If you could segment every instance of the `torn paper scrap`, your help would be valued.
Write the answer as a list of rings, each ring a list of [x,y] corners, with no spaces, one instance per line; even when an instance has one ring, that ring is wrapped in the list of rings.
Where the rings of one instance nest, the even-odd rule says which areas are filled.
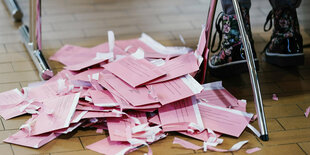
[[[60,129],[69,127],[72,118],[75,112],[78,102],[80,94],[76,93],[77,94],[73,94],[64,96],[56,97],[52,99],[49,99],[42,104],[44,105],[40,110],[40,112],[32,128],[31,135],[37,135],[48,132]]]
[[[234,106],[231,108],[237,110],[241,111],[246,112],[246,108],[247,102],[246,100],[238,100],[238,106]]]
[[[72,117],[70,124],[71,123],[78,123],[82,118],[88,111],[79,111],[77,109]]]
[[[26,131],[21,130],[19,131],[13,135],[4,140],[4,142],[9,143],[15,144],[28,147],[35,148],[39,148],[49,142],[58,137],[61,134],[49,133],[48,133],[36,136],[29,136]]]
[[[110,139],[113,141],[127,141],[127,140],[132,138],[132,128],[138,125],[147,123],[147,118],[144,112],[131,112],[122,117],[118,118],[107,118],[108,132],[109,130]],[[119,112],[115,111],[116,113],[120,113],[124,114],[123,112]]]
[[[276,94],[272,94],[272,98],[274,101],[278,101],[278,98]]]
[[[98,52],[95,57],[91,58],[88,60],[86,60],[77,64],[72,65],[68,66],[68,65],[64,68],[68,70],[76,71],[98,64],[107,60],[113,58],[113,53],[102,53]]]
[[[308,118],[310,111],[310,105],[306,110],[305,114],[304,112],[306,118],[307,116]]]
[[[101,74],[103,78],[99,78],[99,83],[104,85],[106,84],[102,83],[102,80],[109,84],[110,86],[111,87],[116,91],[131,104],[135,106],[140,106],[155,103],[159,102],[153,98],[149,97],[148,92],[149,94],[149,90],[145,87],[140,87],[136,88],[132,87],[125,82],[118,78],[112,74],[108,72],[105,72]]]
[[[216,82],[214,82],[206,84],[203,85],[204,89],[202,92],[196,95],[197,99],[201,100],[203,102],[214,105],[224,107],[235,107],[239,106],[238,104],[238,100],[222,86],[222,82],[220,81]]]
[[[29,100],[31,101],[25,101],[19,104],[15,105],[4,105],[0,106],[0,115],[6,120],[22,115],[27,113],[32,114],[38,114],[38,112],[37,110],[41,108],[42,104],[41,102],[36,102],[32,100],[33,101]],[[9,101],[8,103],[10,103]]]
[[[247,155],[248,154],[252,154],[253,153],[261,150],[261,148],[257,147],[249,149],[246,150]]]
[[[196,150],[202,149],[202,147],[186,141],[179,138],[175,137],[173,141],[173,144],[178,144],[184,147],[185,148],[189,149]]]
[[[122,116],[116,113],[114,113],[110,111],[89,111],[84,115],[83,114],[82,119],[89,118],[99,118],[114,117],[120,117]]]
[[[72,81],[77,80],[85,81],[90,82],[91,78],[90,80],[90,76],[92,76],[94,74],[102,72],[104,69],[102,68],[91,68],[93,69],[89,69],[85,71],[79,73],[75,75],[71,78]]]
[[[127,140],[132,138],[131,128],[135,126],[133,122],[129,119],[117,118],[107,118],[107,122],[109,133],[110,139],[113,141],[127,141]]]
[[[128,152],[130,152],[136,150],[136,147],[129,145],[131,144],[127,142],[111,141],[110,137],[109,137],[102,140],[87,146],[86,147],[86,148],[97,152],[102,154],[109,155],[123,155]]]
[[[156,115],[152,117],[148,120],[149,123],[158,124],[156,125],[161,125],[161,121],[160,120],[159,115]]]
[[[146,34],[144,33],[142,33],[141,38],[140,36],[139,40],[146,44],[150,47],[155,51],[161,54],[166,55],[174,55],[176,56],[188,53],[190,51],[186,50],[182,50],[171,48],[166,47],[162,45]]]
[[[21,92],[17,89],[14,89],[12,90],[0,93],[0,106],[9,105],[16,105],[24,101],[25,98],[23,93]]]
[[[78,63],[83,62],[88,58],[90,57],[94,57],[95,55],[95,53],[91,53],[89,48],[87,48],[71,45],[66,45],[60,49],[52,56],[48,59],[60,62],[65,65],[73,65]],[[74,57],[74,59],[71,58]]]
[[[93,102],[95,106],[102,107],[114,107],[119,105],[110,92],[106,90],[99,91],[95,90],[89,90],[89,95],[90,93]]]
[[[204,132],[200,132],[190,133],[186,131],[181,131],[177,132],[187,136],[197,139],[197,140],[206,141],[210,138],[208,137],[212,137],[213,136],[212,134],[207,132],[207,130],[202,131]],[[221,136],[222,134],[219,133],[215,133],[215,134],[217,138]]]
[[[253,116],[253,114],[248,113],[232,109],[225,108],[208,104],[201,102],[198,103],[199,110],[201,114],[202,120],[205,127],[215,131],[237,137],[239,137],[249,123],[251,119]]]
[[[192,73],[199,70],[199,67],[197,63],[197,60],[193,53],[187,53],[189,54],[182,55],[178,57],[168,61],[163,65],[158,67],[162,70],[167,73],[167,75],[152,81],[149,83],[156,83],[165,81],[173,79],[187,74]]]
[[[211,150],[217,152],[230,152],[237,151],[244,145],[248,143],[247,139],[246,141],[241,141],[235,144],[229,149],[219,149],[209,145],[205,145],[202,147],[199,146],[189,142],[176,137],[175,138],[173,142],[173,144],[178,144],[184,147],[185,148],[189,149],[194,150],[204,149],[204,151]],[[204,144],[206,144],[205,142]]]
[[[159,83],[148,85],[147,84],[147,88],[151,91],[155,91],[156,96],[158,96],[158,99],[161,104],[164,105],[183,99],[192,96],[201,92],[203,88],[202,87],[192,76],[188,75],[175,79]]]
[[[114,62],[108,64],[104,66],[105,68],[106,69],[114,74],[118,77],[126,82],[133,87],[136,87],[150,81],[162,76],[166,74],[166,73],[161,70],[156,66],[151,63],[145,59],[136,59],[131,56],[129,56]]]
[[[204,128],[201,116],[195,97],[190,97],[170,104],[168,104],[158,109],[158,111],[160,118],[161,124],[165,132],[168,131],[185,131],[189,130],[189,129],[193,131],[197,130],[201,132]],[[193,123],[197,126],[195,127],[191,127],[190,124]]]

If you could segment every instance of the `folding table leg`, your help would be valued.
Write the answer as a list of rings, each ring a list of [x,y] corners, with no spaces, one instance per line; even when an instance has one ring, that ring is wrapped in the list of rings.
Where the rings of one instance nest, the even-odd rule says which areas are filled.
[[[7,8],[15,21],[16,22],[18,22],[22,20],[23,14],[18,4],[15,0],[4,0],[4,2]]]
[[[25,26],[27,25],[22,25],[19,30],[22,36],[24,43],[25,47],[27,48],[28,52],[32,59],[39,73],[42,80],[46,80],[50,79],[53,75],[53,73],[43,55],[41,51],[41,0],[30,0],[30,6],[29,17],[30,15],[29,22],[29,27]]]
[[[264,141],[268,141],[269,139],[268,134],[263,105],[259,83],[257,74],[254,61],[253,54],[249,39],[244,26],[242,17],[239,5],[238,0],[232,0],[234,8],[237,18],[239,28],[242,40],[243,45],[245,49],[245,53],[251,82],[253,92],[256,111],[258,118],[258,123],[260,128],[261,136],[260,138]]]

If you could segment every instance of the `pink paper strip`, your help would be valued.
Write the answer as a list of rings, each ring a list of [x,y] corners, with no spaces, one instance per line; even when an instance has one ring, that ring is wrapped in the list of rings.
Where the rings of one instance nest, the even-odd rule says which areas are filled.
[[[256,148],[247,149],[246,152],[248,154],[250,154],[261,150],[261,148],[255,147]]]
[[[178,144],[184,147],[185,148],[195,150],[203,149],[202,148],[201,146],[198,146],[192,143],[186,141],[179,138],[175,137],[173,143],[174,144]]]
[[[306,112],[304,113],[306,117],[308,117],[310,112],[310,105],[306,110]]]

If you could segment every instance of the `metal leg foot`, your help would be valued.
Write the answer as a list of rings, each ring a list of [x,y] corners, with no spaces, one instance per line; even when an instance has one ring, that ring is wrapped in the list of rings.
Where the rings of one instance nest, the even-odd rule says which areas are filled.
[[[41,51],[42,50],[35,50],[32,42],[30,42],[29,35],[29,30],[27,26],[26,25],[22,25],[19,29],[20,33],[21,33],[22,39],[26,48],[36,67],[39,73],[40,78],[43,80],[47,80],[53,77],[53,73],[43,55]]]

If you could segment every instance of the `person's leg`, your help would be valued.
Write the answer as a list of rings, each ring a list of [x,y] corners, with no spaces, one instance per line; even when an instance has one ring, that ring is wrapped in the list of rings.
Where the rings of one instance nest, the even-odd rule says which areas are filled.
[[[269,14],[266,21],[264,30],[266,31],[270,30],[272,24],[266,30],[267,23],[274,21],[274,27],[273,32],[271,38],[269,42],[264,50],[266,57],[266,62],[280,66],[286,66],[303,65],[304,63],[303,47],[303,42],[302,37],[300,33],[299,27],[298,16],[297,18],[296,8],[298,8],[302,0],[270,0],[270,3],[273,9]]]
[[[217,19],[216,28],[220,36],[220,47],[216,50],[211,52],[215,52],[219,49],[219,52],[215,54],[209,59],[208,64],[211,74],[218,76],[226,75],[237,74],[247,71],[247,66],[244,53],[241,42],[239,29],[238,24],[233,5],[232,0],[221,0],[222,4],[223,12]],[[252,48],[254,52],[254,56],[256,56],[254,49],[254,43],[252,38],[250,22],[249,14],[249,10],[251,6],[251,0],[239,0],[241,10],[243,19],[247,33],[251,42]],[[214,44],[212,41],[212,47]],[[213,37],[213,41],[215,40]]]
[[[300,6],[301,0],[269,0],[272,7],[275,8],[298,8]]]
[[[222,8],[224,13],[230,15],[234,15],[235,13],[233,5],[232,0],[221,0]],[[239,0],[239,3],[242,8],[250,9],[251,5],[251,1],[249,0]]]

